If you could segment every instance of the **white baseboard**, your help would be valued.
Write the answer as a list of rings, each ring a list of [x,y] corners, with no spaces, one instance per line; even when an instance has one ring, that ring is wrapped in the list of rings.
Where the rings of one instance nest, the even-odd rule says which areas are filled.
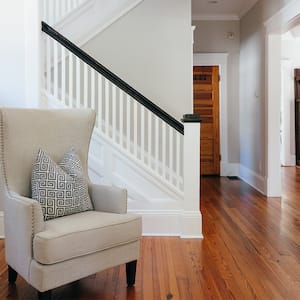
[[[203,238],[202,229],[202,215],[200,211],[184,211],[182,215],[181,231],[181,235],[179,235],[183,238]]]
[[[143,236],[179,236],[183,238],[203,238],[202,231],[202,217],[200,212],[193,212],[171,211],[166,211],[134,210],[130,210],[129,213],[133,213],[137,214],[142,215]]]
[[[244,181],[263,194],[266,195],[267,191],[267,187],[266,178],[262,176],[242,165],[240,165],[239,170],[239,177]]]
[[[202,231],[202,216],[200,212],[193,212],[171,211],[142,211],[130,210],[129,213],[134,213],[142,215],[143,229],[143,236],[179,236],[183,238],[203,238]],[[4,213],[0,211],[0,239],[4,239]]]
[[[221,162],[221,176],[239,176],[239,163],[227,163]]]
[[[0,211],[0,239],[3,239],[4,237],[4,212],[2,211]]]

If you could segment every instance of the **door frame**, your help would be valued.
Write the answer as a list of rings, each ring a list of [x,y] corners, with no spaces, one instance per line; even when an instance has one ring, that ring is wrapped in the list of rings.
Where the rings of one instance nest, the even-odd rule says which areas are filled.
[[[294,0],[288,4],[272,17],[264,23],[266,32],[265,36],[266,54],[266,76],[265,80],[266,86],[266,107],[265,111],[266,129],[266,137],[267,137],[265,146],[266,175],[266,194],[270,197],[281,197],[281,174],[280,170],[281,166],[280,161],[280,97],[277,95],[281,95],[281,85],[277,83],[281,81],[281,34],[298,24],[300,24],[300,3],[298,0]]]
[[[221,79],[219,83],[219,106],[220,142],[220,152],[221,156],[220,171],[220,176],[238,176],[239,170],[238,164],[228,163],[228,140],[227,127],[228,123],[227,116],[228,97],[227,84],[227,69],[228,53],[193,53],[193,66],[219,66],[219,70]]]

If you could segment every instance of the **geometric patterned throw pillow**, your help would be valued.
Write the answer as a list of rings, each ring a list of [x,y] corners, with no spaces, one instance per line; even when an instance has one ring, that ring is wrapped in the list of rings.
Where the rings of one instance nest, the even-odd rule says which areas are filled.
[[[43,212],[44,220],[48,220],[59,217],[81,212],[88,210],[92,210],[93,208],[88,192],[88,186],[83,176],[81,163],[73,148],[68,153],[67,152],[61,162],[61,166],[54,162],[44,151],[40,149],[36,161],[33,166],[31,182],[32,186],[32,198],[40,202]]]

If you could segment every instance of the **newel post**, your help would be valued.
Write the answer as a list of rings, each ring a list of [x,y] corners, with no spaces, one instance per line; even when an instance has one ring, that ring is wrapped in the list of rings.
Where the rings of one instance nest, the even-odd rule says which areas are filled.
[[[200,210],[200,124],[201,120],[199,115],[188,114],[190,115],[184,115],[181,121],[184,123],[183,165],[184,187],[184,201],[183,205],[182,228],[181,237],[194,237],[202,238],[202,216]]]

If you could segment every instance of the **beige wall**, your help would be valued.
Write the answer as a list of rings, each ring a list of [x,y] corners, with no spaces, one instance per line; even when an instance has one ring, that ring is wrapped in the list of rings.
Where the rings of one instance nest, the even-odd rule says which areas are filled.
[[[227,108],[228,114],[227,118],[228,122],[228,134],[227,132],[228,140],[227,142],[228,146],[228,163],[239,163],[239,48],[240,44],[239,35],[239,21],[194,21],[193,23],[196,27],[194,34],[194,53],[228,53],[228,73],[226,74],[228,82],[228,103]],[[233,38],[231,39],[227,38],[229,33],[233,33]]]
[[[192,113],[192,44],[191,21],[191,0],[144,0],[141,4],[86,44],[83,48],[112,71],[122,78],[152,101],[160,106],[176,118],[180,119],[184,113]]]
[[[254,173],[263,177],[266,175],[266,164],[265,160],[266,138],[265,134],[266,130],[265,109],[266,102],[265,93],[265,66],[266,62],[265,57],[265,33],[264,22],[271,17],[286,4],[293,0],[261,0],[241,19],[240,36],[240,120],[243,120],[240,123],[240,164]]]

